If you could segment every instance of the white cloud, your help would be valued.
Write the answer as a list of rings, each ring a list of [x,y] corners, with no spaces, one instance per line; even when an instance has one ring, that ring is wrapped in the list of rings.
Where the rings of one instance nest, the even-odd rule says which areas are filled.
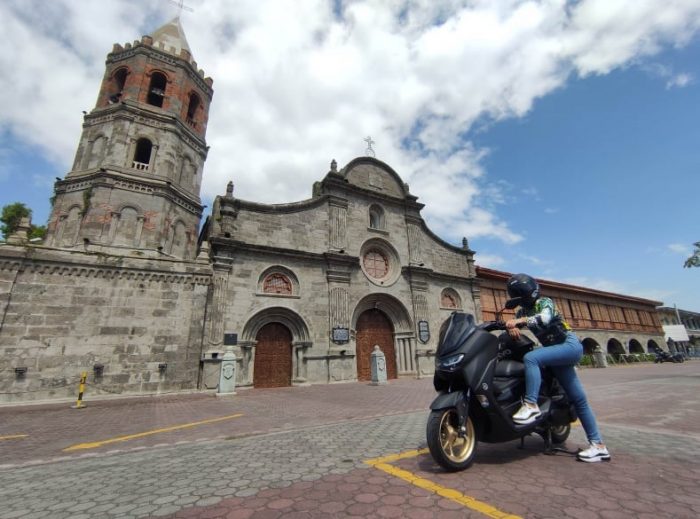
[[[238,197],[265,202],[288,202],[310,197],[311,184],[326,173],[333,157],[341,166],[365,151],[364,136],[372,135],[378,158],[392,165],[426,206],[424,214],[432,229],[448,238],[491,236],[510,244],[524,239],[498,216],[498,207],[509,196],[506,187],[489,181],[482,162],[487,151],[478,149],[466,139],[474,122],[526,115],[536,99],[562,87],[571,75],[604,74],[617,67],[629,66],[669,45],[685,45],[700,27],[700,3],[695,0],[582,0],[573,4],[564,0],[519,1],[513,0],[478,0],[466,3],[455,0],[360,0],[342,3],[342,13],[333,12],[334,2],[318,0],[201,0],[182,19],[190,46],[201,68],[215,80],[207,139],[211,149],[205,168],[203,195],[207,199],[224,192],[227,181],[234,180]],[[176,12],[166,2],[149,4],[132,0],[53,0],[17,0],[0,3],[0,27],[7,41],[23,43],[0,47],[0,67],[13,73],[0,76],[3,105],[0,114],[0,128],[38,148],[64,172],[69,169],[81,129],[81,111],[93,107],[111,44],[131,42],[156,28]]]
[[[688,245],[684,244],[673,243],[667,245],[667,249],[672,252],[680,255],[689,257],[693,252],[692,248]]]
[[[666,80],[666,89],[677,88],[682,88],[690,85],[694,83],[694,78],[692,74],[684,72],[680,73],[676,73],[670,66],[659,63],[645,63],[639,68],[654,77]]]
[[[693,82],[693,76],[688,73],[681,73],[673,76],[668,80],[666,84],[666,88],[668,89],[676,87],[681,88],[685,87],[689,85]]]
[[[560,282],[588,288],[609,292],[621,294],[631,294],[629,288],[618,282],[599,278],[577,277],[570,277],[557,280]]]
[[[497,255],[485,254],[477,253],[474,258],[477,265],[488,268],[492,268],[496,269],[504,265],[507,261],[502,257]]]

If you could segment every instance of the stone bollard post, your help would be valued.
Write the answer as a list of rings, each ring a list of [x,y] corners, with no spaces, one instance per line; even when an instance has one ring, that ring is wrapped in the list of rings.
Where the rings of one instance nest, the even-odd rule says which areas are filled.
[[[385,356],[378,345],[374,345],[374,350],[371,354],[371,385],[382,385],[387,384],[386,361]]]
[[[225,349],[221,364],[219,385],[217,392],[217,396],[222,396],[235,395],[236,356],[233,350],[233,346],[226,346]]]
[[[597,368],[605,368],[608,366],[606,356],[603,350],[599,346],[593,351],[594,365]]]

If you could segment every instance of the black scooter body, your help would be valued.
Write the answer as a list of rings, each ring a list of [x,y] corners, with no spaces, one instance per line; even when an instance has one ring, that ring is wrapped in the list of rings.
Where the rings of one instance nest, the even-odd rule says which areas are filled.
[[[454,407],[458,409],[460,420],[470,416],[477,430],[478,441],[492,443],[511,441],[536,432],[543,435],[549,427],[565,426],[576,420],[576,415],[565,394],[551,373],[544,370],[538,403],[542,414],[535,422],[525,425],[516,424],[511,417],[518,409],[525,391],[524,355],[534,347],[534,343],[523,335],[519,341],[513,341],[506,332],[497,337],[489,331],[505,329],[504,323],[496,321],[477,324],[470,314],[454,312],[440,337],[436,358],[436,368],[434,376],[434,387],[439,393],[430,406],[433,411]]]

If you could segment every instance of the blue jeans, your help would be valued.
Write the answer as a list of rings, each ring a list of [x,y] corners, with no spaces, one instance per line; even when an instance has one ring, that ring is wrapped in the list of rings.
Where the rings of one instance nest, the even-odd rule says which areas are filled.
[[[574,332],[568,332],[566,340],[561,344],[538,348],[526,354],[524,358],[526,381],[526,391],[524,399],[530,403],[537,403],[539,391],[541,384],[541,368],[548,367],[552,370],[570,400],[574,405],[589,442],[602,443],[602,439],[598,429],[595,417],[589,405],[583,388],[578,378],[574,367],[583,355],[583,347]]]

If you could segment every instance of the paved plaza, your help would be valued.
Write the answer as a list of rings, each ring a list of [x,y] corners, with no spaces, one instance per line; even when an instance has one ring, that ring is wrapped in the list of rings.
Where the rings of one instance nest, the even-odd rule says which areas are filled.
[[[700,511],[700,360],[682,364],[640,365],[579,371],[613,458],[611,463],[583,464],[566,455],[546,456],[539,437],[528,437],[522,450],[518,441],[494,445],[480,444],[475,465],[461,473],[444,473],[425,450],[425,428],[428,406],[434,394],[430,380],[399,379],[381,387],[363,383],[242,391],[232,398],[198,394],[112,400],[91,399],[88,387],[85,409],[70,409],[70,403],[0,408],[0,518],[255,518],[484,518],[696,518]],[[572,450],[585,445],[583,431],[576,425],[566,446]]]

